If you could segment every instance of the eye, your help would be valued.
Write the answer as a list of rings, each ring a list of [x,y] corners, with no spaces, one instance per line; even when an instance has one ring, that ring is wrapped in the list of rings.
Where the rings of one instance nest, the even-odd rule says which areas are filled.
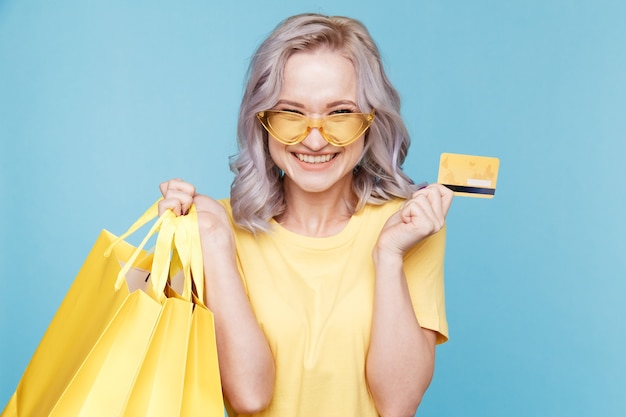
[[[286,112],[293,113],[303,115],[303,113],[301,111],[293,109],[287,108],[280,108],[276,110]]]
[[[351,109],[337,109],[339,110],[335,110],[330,113],[331,115],[338,114],[350,114],[355,112]]]

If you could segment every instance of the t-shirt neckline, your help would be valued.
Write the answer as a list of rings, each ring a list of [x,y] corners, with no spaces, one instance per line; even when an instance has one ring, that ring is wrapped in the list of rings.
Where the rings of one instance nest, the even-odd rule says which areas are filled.
[[[291,244],[312,249],[324,249],[326,250],[345,245],[349,243],[353,240],[355,233],[359,228],[363,220],[364,209],[362,209],[352,215],[345,226],[337,233],[333,235],[324,237],[313,237],[300,234],[289,230],[283,226],[274,219],[270,221],[272,228],[269,233],[278,238],[283,239]]]

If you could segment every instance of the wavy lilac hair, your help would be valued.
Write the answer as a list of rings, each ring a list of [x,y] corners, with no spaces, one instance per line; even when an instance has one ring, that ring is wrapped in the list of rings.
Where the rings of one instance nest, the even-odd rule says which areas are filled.
[[[359,200],[353,210],[357,211],[367,203],[380,204],[394,198],[407,198],[414,190],[413,183],[401,168],[408,151],[410,140],[406,127],[400,115],[400,98],[384,72],[379,51],[364,25],[358,21],[350,18],[315,14],[301,14],[282,21],[257,50],[250,64],[247,83],[240,109],[238,128],[239,153],[231,158],[230,166],[235,175],[231,188],[231,203],[234,219],[239,226],[254,233],[268,230],[270,220],[284,211],[283,187],[280,169],[273,163],[268,150],[268,135],[256,118],[257,112],[273,108],[277,103],[282,87],[283,73],[287,60],[295,53],[325,48],[340,53],[353,63],[357,77],[357,104],[363,113],[376,109],[376,117],[366,135],[365,147],[359,163],[353,174],[353,190]]]

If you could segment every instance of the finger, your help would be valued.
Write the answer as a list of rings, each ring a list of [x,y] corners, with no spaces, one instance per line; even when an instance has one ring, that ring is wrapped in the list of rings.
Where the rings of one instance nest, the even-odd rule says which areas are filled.
[[[162,183],[160,185],[160,190],[163,196],[167,198],[167,193],[173,190],[176,191],[180,191],[190,195],[191,196],[195,195],[196,189],[195,191],[195,187],[191,184],[180,179],[176,178]]]
[[[178,216],[182,213],[182,209],[180,201],[175,199],[164,199],[158,202],[158,215],[161,216],[165,211],[170,210]]]
[[[179,200],[181,208],[181,214],[187,214],[193,203],[193,199],[194,197],[186,192],[182,191],[171,191],[172,198]]]
[[[439,211],[439,205],[444,221],[452,202],[454,194],[450,189],[440,184],[431,184],[426,188],[418,191],[414,193],[414,195],[425,194],[433,204],[436,211]]]
[[[193,198],[195,194],[195,186],[180,179],[173,179],[168,181],[164,182],[159,185],[160,190],[164,198],[159,204],[159,215],[162,215],[165,210],[170,209],[177,215],[186,214],[189,210],[193,202]]]
[[[442,185],[438,184],[438,189],[439,187],[442,197],[442,208],[444,212],[444,215],[447,215],[448,211],[451,206],[454,196],[454,192],[448,188]]]
[[[163,195],[164,197],[167,192],[169,181],[167,181],[159,184],[159,188],[162,195]]]
[[[432,209],[433,214],[437,221],[436,223],[438,227],[442,227],[445,221],[445,214],[443,208],[443,203],[441,193],[436,187],[432,187],[426,191],[425,195]]]
[[[404,223],[410,223],[418,227],[431,232],[436,226],[440,224],[437,217],[433,211],[432,207],[425,194],[420,194],[415,197],[408,201],[407,201],[402,213]]]
[[[159,202],[159,215],[163,214],[164,210],[170,209],[177,215],[187,214],[193,202],[193,197],[190,195],[184,192],[176,190],[169,190],[167,193],[165,198]]]
[[[433,203],[433,199],[436,202],[437,198],[432,196],[432,192],[430,193],[422,194],[417,196],[415,200],[415,204],[419,205],[425,218],[429,223],[431,225],[430,230],[433,231],[438,231],[443,225],[444,221],[443,215],[437,211],[437,207],[438,203]]]

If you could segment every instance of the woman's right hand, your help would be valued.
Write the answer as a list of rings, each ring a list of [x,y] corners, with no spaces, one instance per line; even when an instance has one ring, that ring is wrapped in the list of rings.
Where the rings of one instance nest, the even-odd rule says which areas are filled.
[[[196,195],[196,191],[195,186],[180,179],[171,179],[171,180],[161,183],[159,187],[164,199],[160,201],[158,205],[158,213],[160,217],[167,209],[171,209],[177,216],[186,214],[190,208]]]
[[[177,215],[183,215],[187,214],[192,204],[196,207],[200,232],[204,246],[217,246],[218,248],[233,247],[233,237],[231,225],[226,211],[222,205],[215,200],[205,195],[197,194],[195,186],[180,179],[172,179],[160,184],[160,190],[164,198],[160,201],[158,206],[160,215],[166,210],[170,209]],[[209,235],[212,239],[204,239]]]

